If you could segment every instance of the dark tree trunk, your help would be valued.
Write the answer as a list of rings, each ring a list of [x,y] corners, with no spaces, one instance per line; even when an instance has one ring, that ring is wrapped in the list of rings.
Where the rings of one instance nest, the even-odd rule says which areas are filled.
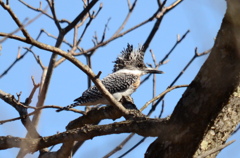
[[[155,158],[159,157],[164,158],[186,158],[196,156],[208,150],[225,143],[227,139],[231,134],[240,121],[239,109],[240,101],[240,92],[239,88],[240,82],[240,15],[240,0],[227,0],[227,10],[220,29],[216,38],[214,46],[210,55],[193,81],[185,92],[175,108],[169,122],[168,127],[161,131],[160,130],[159,136],[149,147],[145,155],[146,158]]]

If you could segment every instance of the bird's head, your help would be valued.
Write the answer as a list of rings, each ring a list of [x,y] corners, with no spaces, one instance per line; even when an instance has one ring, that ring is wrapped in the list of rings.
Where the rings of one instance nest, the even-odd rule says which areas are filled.
[[[143,73],[142,74],[152,73],[156,73],[161,74],[164,72],[157,69],[148,67],[147,67],[144,62],[144,56],[143,47],[139,47],[139,48],[134,50],[132,45],[128,44],[126,49],[124,49],[119,57],[118,56],[115,62],[114,60],[115,65],[114,66],[113,72],[115,72],[123,69],[132,70],[139,70]]]

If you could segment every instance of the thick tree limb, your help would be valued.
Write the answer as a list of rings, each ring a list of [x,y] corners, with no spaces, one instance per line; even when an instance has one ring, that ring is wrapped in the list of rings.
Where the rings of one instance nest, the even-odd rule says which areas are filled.
[[[100,136],[104,135],[113,134],[128,133],[132,132],[145,136],[157,136],[158,132],[157,131],[162,129],[165,128],[165,120],[163,119],[148,119],[144,120],[140,120],[138,121],[131,120],[105,125],[86,125],[80,128],[75,129],[71,130],[51,136],[39,138],[32,139],[30,138],[23,138],[7,136],[5,137],[0,137],[0,149],[6,149],[16,147],[20,147],[21,145],[29,147],[28,148],[28,152],[34,152],[40,149],[61,143],[72,141],[82,141],[86,140],[91,139],[96,136]]]
[[[238,29],[240,26],[240,21],[236,17],[240,17],[240,1],[236,0],[228,0],[228,8],[220,30],[217,36],[215,44],[209,57],[202,67],[195,79],[194,79],[185,92],[175,108],[169,122],[169,128],[160,131],[158,139],[153,142],[149,147],[146,153],[145,157],[150,158],[163,157],[161,158],[172,157],[176,157],[180,158],[193,157],[201,142],[205,135],[210,129],[214,131],[211,127],[214,123],[215,120],[223,121],[222,127],[224,126],[224,119],[220,117],[221,110],[228,115],[232,115],[228,111],[223,109],[231,105],[236,117],[231,117],[225,124],[231,124],[231,128],[227,130],[232,132],[240,120],[239,107],[240,97],[233,96],[240,93],[238,91],[240,84],[240,47],[240,30]],[[221,139],[221,141],[213,146],[210,144],[213,148],[224,143],[231,134],[224,133],[227,135],[218,135],[220,136],[213,135],[210,140]]]
[[[103,106],[105,107],[97,108],[93,108],[84,115],[72,121],[67,125],[66,129],[68,130],[81,127],[85,125],[86,124],[98,124],[101,120],[106,119],[110,119],[114,120],[119,118],[122,117],[122,113],[113,106]],[[134,119],[132,118],[141,119],[146,119],[145,115],[144,115],[139,111],[136,108],[131,98],[132,97],[124,97],[121,99],[121,103],[125,106],[124,107],[129,110],[129,114],[131,114],[127,116],[123,116],[127,119]]]

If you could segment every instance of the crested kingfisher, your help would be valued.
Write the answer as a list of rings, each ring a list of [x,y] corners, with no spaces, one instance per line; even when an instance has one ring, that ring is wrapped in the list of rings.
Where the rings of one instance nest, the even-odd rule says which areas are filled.
[[[120,56],[114,61],[114,66],[113,73],[109,74],[109,75],[102,79],[102,83],[106,88],[113,96],[117,101],[120,101],[123,96],[129,96],[134,92],[136,91],[140,84],[140,78],[141,76],[146,74],[153,73],[161,74],[164,72],[157,69],[153,68],[146,67],[146,66],[143,60],[144,60],[144,55],[143,48],[141,47],[135,50],[134,50],[132,45],[128,44],[126,49],[122,51]],[[69,105],[58,110],[57,111],[67,110],[76,106],[83,106],[98,105],[105,104],[110,105],[109,101],[103,96],[96,86],[93,86],[88,89],[81,94],[83,95],[73,101],[75,101],[75,103]]]

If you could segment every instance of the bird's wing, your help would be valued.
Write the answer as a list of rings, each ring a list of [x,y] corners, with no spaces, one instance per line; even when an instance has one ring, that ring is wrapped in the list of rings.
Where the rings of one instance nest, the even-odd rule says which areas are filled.
[[[132,74],[121,73],[115,74],[117,73],[113,73],[104,78],[103,78],[102,82],[103,84],[110,93],[113,94],[117,92],[121,92],[127,90],[132,84],[136,82],[136,81],[139,77]],[[74,100],[75,101],[80,103],[81,104],[89,102],[92,102],[97,100],[103,98],[102,94],[101,93],[96,86],[93,86],[83,92],[82,96]]]

